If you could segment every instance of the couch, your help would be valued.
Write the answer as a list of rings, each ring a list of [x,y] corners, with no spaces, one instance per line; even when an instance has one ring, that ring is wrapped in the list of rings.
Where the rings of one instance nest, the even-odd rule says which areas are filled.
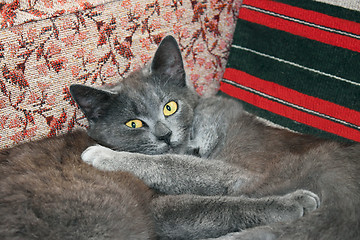
[[[241,2],[237,0],[204,1],[184,0],[125,0],[121,1],[99,0],[79,0],[75,1],[63,0],[14,0],[0,3],[0,88],[0,148],[10,147],[16,144],[45,137],[49,137],[70,131],[76,128],[85,128],[87,123],[71,98],[68,86],[74,83],[98,86],[113,83],[125,77],[132,71],[139,68],[149,61],[158,44],[165,35],[173,35],[179,41],[189,79],[201,95],[210,95],[216,92],[225,67],[236,19]]]

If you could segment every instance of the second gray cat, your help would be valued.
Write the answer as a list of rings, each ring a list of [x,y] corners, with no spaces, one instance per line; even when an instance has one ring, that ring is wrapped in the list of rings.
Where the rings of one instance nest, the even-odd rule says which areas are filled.
[[[90,122],[89,135],[104,146],[91,146],[82,155],[83,160],[99,169],[109,171],[125,170],[132,173],[144,181],[148,186],[163,193],[172,195],[185,194],[212,196],[238,196],[261,197],[290,193],[299,189],[306,189],[317,194],[321,200],[320,208],[294,221],[270,221],[268,226],[261,226],[224,236],[218,239],[327,239],[358,239],[360,235],[360,148],[358,144],[344,144],[315,138],[267,126],[243,110],[238,102],[220,97],[203,98],[198,96],[191,87],[187,85],[180,51],[175,40],[171,37],[167,37],[161,43],[149,68],[135,73],[117,85],[102,90],[74,84],[71,88],[72,95]],[[246,226],[231,228],[215,229],[213,224],[205,224],[210,219],[218,219],[227,215],[234,217],[231,208],[225,210],[221,207],[232,201],[230,197],[225,203],[211,206],[194,201],[176,205],[185,208],[179,214],[192,216],[194,212],[200,216],[193,229],[197,228],[203,232],[212,231],[223,234],[262,224],[252,223]],[[186,227],[176,228],[176,224],[168,223],[161,219],[175,212],[159,212],[155,216],[160,235],[176,238],[187,231]],[[301,190],[298,199],[305,199],[310,208],[304,207],[304,213],[314,210],[319,205],[317,196],[308,191]],[[260,207],[249,198],[242,207],[253,210],[261,216],[271,204]],[[284,219],[292,215],[285,211],[281,214]],[[229,223],[225,218],[218,222]],[[231,207],[235,208],[239,202]]]

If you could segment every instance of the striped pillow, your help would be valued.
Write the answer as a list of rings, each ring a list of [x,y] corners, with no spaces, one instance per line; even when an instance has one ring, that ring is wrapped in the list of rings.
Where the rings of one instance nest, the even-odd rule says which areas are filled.
[[[239,15],[227,66],[220,88],[220,94],[224,93],[240,100],[248,111],[275,123],[299,132],[344,140],[360,141],[360,16],[359,12],[322,3],[305,0],[300,1],[286,0],[244,0]]]

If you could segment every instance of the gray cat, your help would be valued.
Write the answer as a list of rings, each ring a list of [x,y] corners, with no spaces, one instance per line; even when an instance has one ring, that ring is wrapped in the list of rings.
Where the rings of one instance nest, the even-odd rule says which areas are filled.
[[[107,239],[130,240],[181,239],[197,239],[215,237],[246,228],[278,222],[290,222],[316,209],[320,202],[316,194],[305,190],[300,190],[283,195],[255,198],[226,196],[171,195],[158,194],[129,172],[119,171],[101,171],[83,162],[80,157],[83,151],[96,143],[83,129],[59,136],[18,145],[12,148],[0,150],[0,240],[46,239],[55,240],[94,240]],[[72,93],[86,113],[91,126],[90,135],[95,137],[98,142],[107,145],[111,143],[130,151],[145,152],[149,154],[165,153],[187,148],[186,140],[189,136],[186,129],[191,125],[193,108],[197,101],[197,96],[181,90],[184,86],[177,87],[187,99],[171,98],[165,106],[162,114],[168,116],[169,122],[172,117],[184,115],[180,119],[189,119],[180,125],[174,121],[175,129],[184,129],[184,133],[170,134],[169,128],[157,121],[154,134],[147,133],[153,123],[151,119],[157,119],[156,111],[158,95],[154,95],[155,88],[168,84],[158,78],[136,79],[142,73],[136,73],[123,85],[119,85],[105,91],[79,86],[72,86]],[[161,186],[163,180],[169,181],[168,177],[158,175],[158,170],[154,169],[152,181]],[[168,44],[172,47],[177,46],[171,38],[163,42],[161,49]],[[193,192],[180,190],[175,183],[172,192]],[[163,101],[170,96],[168,90],[161,95]],[[121,97],[108,91],[124,91]],[[135,119],[136,115],[141,115],[143,120]],[[167,74],[168,68],[162,68],[163,73]],[[207,190],[204,185],[201,190],[205,194]],[[147,87],[145,83],[140,81],[149,81]],[[153,111],[146,111],[150,106]]]
[[[161,43],[149,67],[132,75],[115,86],[103,89],[98,89],[77,85],[71,87],[72,95],[89,121],[89,135],[103,146],[98,145],[88,148],[82,155],[82,160],[101,170],[112,171],[121,170],[131,172],[142,180],[150,187],[179,200],[174,206],[173,211],[162,211],[158,209],[154,215],[159,234],[171,238],[185,237],[187,240],[194,236],[190,233],[197,230],[202,233],[194,237],[210,237],[258,225],[265,225],[226,235],[218,239],[327,239],[360,239],[360,148],[358,144],[344,144],[315,138],[267,126],[243,110],[238,102],[217,96],[208,98],[199,97],[187,84],[180,51],[176,42],[172,37],[166,37]],[[259,199],[246,198],[243,202],[234,196],[265,197],[270,195],[299,194],[311,208],[305,208],[301,215],[317,208],[319,204],[317,196],[309,191],[316,193],[322,199],[320,208],[294,221],[281,221],[294,214],[270,204],[259,204]],[[247,213],[256,214],[255,218],[242,218],[229,228],[229,218],[242,217],[234,210],[238,208],[248,209]],[[284,214],[273,223],[263,223],[264,213],[277,209]],[[179,224],[187,216],[192,219],[194,226],[190,231],[187,224]],[[184,200],[175,196],[180,194],[191,194]],[[210,199],[214,205],[202,202],[198,199]],[[200,235],[207,232],[216,232],[206,236]],[[164,221],[170,215],[172,220]],[[209,196],[204,198],[195,195]],[[223,199],[219,196],[230,196]]]

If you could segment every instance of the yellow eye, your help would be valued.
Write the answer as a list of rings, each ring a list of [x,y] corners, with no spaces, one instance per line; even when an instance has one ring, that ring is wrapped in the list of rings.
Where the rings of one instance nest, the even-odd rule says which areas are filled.
[[[177,111],[178,107],[177,103],[175,101],[171,101],[167,103],[164,107],[163,112],[166,117],[172,115]]]
[[[131,120],[125,123],[127,124],[124,124],[130,128],[139,128],[143,127],[143,122],[141,120],[135,119],[136,120]]]

